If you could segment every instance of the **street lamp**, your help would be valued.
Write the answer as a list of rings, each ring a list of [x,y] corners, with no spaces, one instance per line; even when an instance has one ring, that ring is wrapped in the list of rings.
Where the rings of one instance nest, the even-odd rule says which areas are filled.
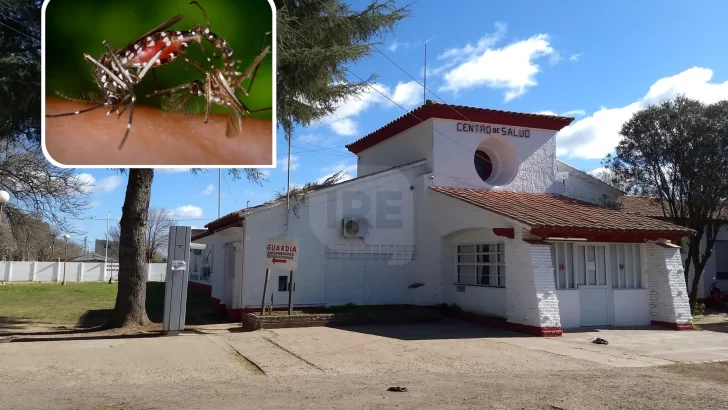
[[[111,211],[108,212],[107,219],[106,230],[105,249],[104,270],[106,271],[107,267],[108,245],[108,234],[109,220],[111,213]],[[112,285],[113,275],[113,271],[114,270],[110,271],[110,278],[108,283]]]
[[[64,261],[63,278],[62,285],[66,285],[66,270],[67,252],[67,248],[68,240],[70,239],[70,235],[66,234],[63,237],[65,242],[64,251]]]
[[[1,190],[0,191],[0,226],[2,223],[2,212],[3,206],[9,202],[10,198],[10,196],[8,192]]]

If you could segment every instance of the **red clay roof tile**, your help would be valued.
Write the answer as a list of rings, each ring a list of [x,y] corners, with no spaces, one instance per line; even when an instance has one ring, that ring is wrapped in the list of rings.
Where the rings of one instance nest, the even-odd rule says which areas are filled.
[[[663,221],[607,208],[559,195],[501,191],[439,187],[431,187],[434,191],[444,194],[525,224],[533,228],[554,228],[578,231],[643,233],[690,234],[691,230]]]

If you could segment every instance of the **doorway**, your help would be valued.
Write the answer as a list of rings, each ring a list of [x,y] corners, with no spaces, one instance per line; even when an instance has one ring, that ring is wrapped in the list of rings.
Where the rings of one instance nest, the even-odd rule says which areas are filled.
[[[607,277],[607,252],[606,245],[590,245],[574,244],[574,259],[577,283],[577,288],[579,292],[580,308],[580,323],[582,327],[610,325],[609,310],[609,299]]]

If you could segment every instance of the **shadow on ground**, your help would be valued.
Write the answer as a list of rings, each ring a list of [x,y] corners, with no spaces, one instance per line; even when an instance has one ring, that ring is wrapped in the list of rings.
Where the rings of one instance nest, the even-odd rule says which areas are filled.
[[[32,321],[14,318],[0,317],[0,342],[16,342],[99,339],[145,337],[153,337],[161,335],[164,307],[165,282],[148,282],[146,305],[147,314],[152,324],[143,328],[131,329],[108,329],[104,326],[112,312],[112,309],[103,309],[89,310],[80,316],[75,327],[47,325],[39,324]],[[186,325],[192,326],[199,325],[209,325],[229,323],[227,319],[219,316],[211,306],[211,299],[209,293],[188,287],[186,314]]]
[[[728,322],[724,322],[720,323],[713,323],[699,324],[695,326],[701,330],[717,332],[724,333],[728,333]]]

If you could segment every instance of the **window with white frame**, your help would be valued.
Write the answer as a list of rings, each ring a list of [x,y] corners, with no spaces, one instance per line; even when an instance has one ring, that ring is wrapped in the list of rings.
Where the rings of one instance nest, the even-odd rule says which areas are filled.
[[[576,289],[580,286],[606,286],[608,278],[612,289],[638,289],[643,288],[642,273],[641,248],[639,244],[615,244],[603,245],[562,242],[556,242],[551,245],[551,251],[554,270],[555,284],[557,289]]]
[[[505,287],[505,268],[504,243],[485,243],[483,244],[478,244],[456,245],[456,283],[462,285],[475,285]]]

